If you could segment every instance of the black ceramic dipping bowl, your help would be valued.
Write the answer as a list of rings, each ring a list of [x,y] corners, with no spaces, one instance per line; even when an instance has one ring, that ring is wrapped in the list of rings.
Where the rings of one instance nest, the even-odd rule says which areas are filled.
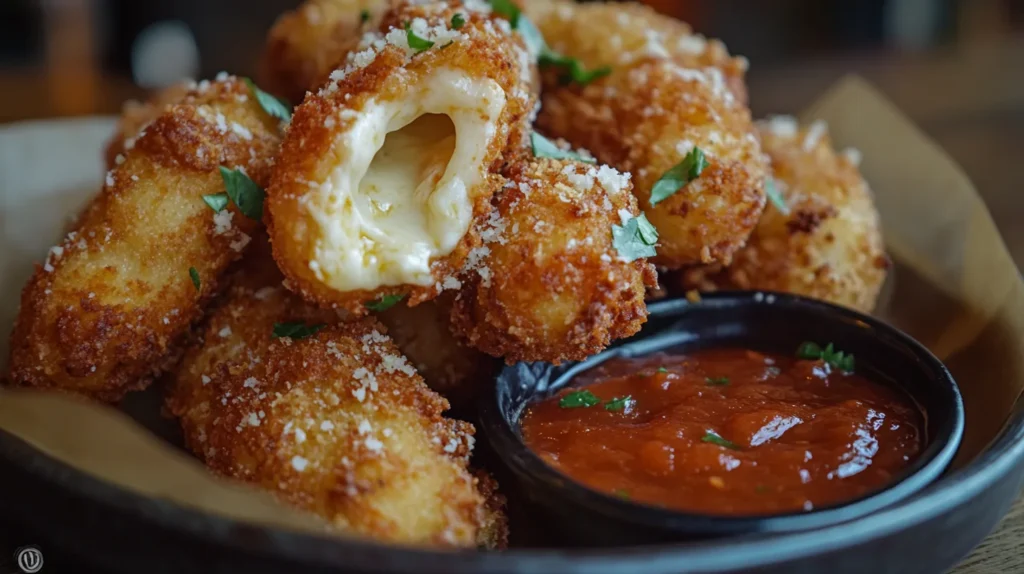
[[[641,333],[586,361],[555,366],[544,363],[522,363],[505,368],[497,378],[496,393],[482,401],[481,424],[494,449],[519,480],[523,491],[547,514],[566,541],[592,545],[653,543],[708,537],[807,530],[852,520],[898,502],[937,479],[953,458],[963,433],[964,413],[959,389],[944,365],[919,343],[887,324],[848,309],[797,296],[762,292],[732,292],[706,295],[696,304],[681,298],[649,305],[650,318]],[[925,414],[924,447],[915,460],[885,487],[861,498],[807,512],[745,517],[698,515],[641,504],[591,490],[551,467],[525,445],[520,433],[519,420],[527,405],[548,398],[569,383],[574,376],[614,357],[637,357],[664,350],[687,351],[710,347],[740,347],[791,355],[803,341],[833,342],[835,347],[856,355],[857,372],[876,382],[897,387],[914,400]]]

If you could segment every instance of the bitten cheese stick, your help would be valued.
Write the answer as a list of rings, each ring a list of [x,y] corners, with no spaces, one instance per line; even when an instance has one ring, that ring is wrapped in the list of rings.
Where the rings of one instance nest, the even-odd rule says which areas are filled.
[[[81,393],[105,400],[117,400],[129,389],[141,388],[165,368],[193,322],[201,316],[203,304],[217,292],[223,270],[241,254],[258,225],[261,196],[256,184],[265,184],[278,143],[278,120],[264,112],[244,82],[225,76],[218,81],[197,86],[179,104],[171,106],[145,129],[107,175],[104,187],[60,244],[52,248],[25,288],[11,341],[10,380],[15,385],[45,387]],[[250,217],[225,195],[227,178],[236,184],[230,187]]]
[[[343,307],[356,314],[367,313],[364,305],[387,296],[407,296],[411,306],[434,297],[450,283],[471,250],[480,243],[473,223],[489,213],[491,196],[503,183],[499,173],[509,151],[523,148],[535,99],[531,84],[534,69],[521,40],[505,19],[491,13],[488,5],[477,2],[401,3],[384,16],[380,33],[368,34],[319,92],[310,95],[295,113],[268,191],[269,228],[275,258],[288,280],[288,286],[320,305]]]

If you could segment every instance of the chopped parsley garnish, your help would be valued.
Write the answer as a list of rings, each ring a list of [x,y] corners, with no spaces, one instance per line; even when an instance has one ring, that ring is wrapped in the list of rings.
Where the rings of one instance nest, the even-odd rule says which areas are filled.
[[[660,368],[656,371],[659,373],[668,373],[668,369],[667,369],[664,367],[658,367]]]
[[[250,78],[244,79],[251,92],[265,112],[274,117],[287,122],[291,120],[292,112],[291,114],[292,107],[289,103],[270,94],[258,88]]]
[[[595,80],[610,74],[612,70],[610,67],[603,67],[592,70],[587,70],[584,66],[581,61],[575,58],[564,56],[551,50],[545,46],[539,56],[538,62],[543,67],[549,66],[563,68],[567,70],[567,74],[562,77],[562,83],[566,84],[574,82],[581,85],[585,85]]]
[[[811,342],[803,342],[797,350],[797,357],[801,359],[814,360],[821,360],[833,367],[847,373],[853,372],[855,365],[854,355],[835,350],[832,342],[823,348],[818,344]]]
[[[621,226],[612,224],[613,245],[622,257],[629,262],[646,257],[652,257],[656,255],[655,245],[657,244],[658,235],[657,231],[644,214],[629,219]]]
[[[605,403],[605,409],[609,411],[623,411],[632,401],[632,396],[628,395],[622,398],[617,397],[610,400]]]
[[[729,385],[730,381],[729,377],[723,377],[725,376],[716,378],[706,377],[705,380],[706,384],[710,386],[724,386]]]
[[[195,267],[189,267],[189,274],[192,282],[196,290],[199,291],[201,290],[201,280],[198,272]]]
[[[463,27],[466,22],[464,17],[461,13],[456,13],[451,20],[451,24],[453,29],[459,29]]]
[[[419,53],[428,49],[434,46],[435,42],[423,38],[416,35],[411,28],[411,23],[407,22],[403,26],[407,33],[407,41],[411,49],[413,49],[415,53]]]
[[[618,497],[630,501],[631,497],[628,491],[624,489],[615,489],[613,492],[614,495]]]
[[[521,15],[521,10],[515,3],[510,0],[488,0],[494,12],[507,19],[514,30],[518,27]]]
[[[660,179],[653,185],[649,201],[651,207],[671,196],[680,190],[690,182],[699,177],[708,164],[705,154],[700,148],[694,147],[679,163],[664,173]]]
[[[759,494],[761,494],[765,493],[769,491],[768,487],[762,484],[758,484],[755,488],[755,492]]]
[[[370,20],[370,15],[369,11],[364,9],[360,11],[360,17],[361,23],[365,23]]]
[[[230,169],[220,165],[220,172],[226,188],[226,193],[244,215],[251,219],[258,220],[262,219],[263,202],[265,197],[265,192],[242,171],[238,169]]]
[[[788,215],[790,210],[772,178],[768,178],[765,182],[765,188],[766,196],[779,211],[784,215]]]
[[[534,131],[531,135],[531,143],[534,156],[540,158],[563,159],[568,159],[593,164],[597,163],[595,158],[586,158],[574,151],[561,149],[555,143],[538,133]]]
[[[226,193],[219,193],[217,194],[204,195],[203,198],[204,202],[213,210],[218,213],[228,206],[229,198]]]
[[[526,16],[521,16],[518,21],[517,25],[513,26],[520,34],[529,49],[530,53],[539,55],[549,51],[543,36],[534,24]]]
[[[740,447],[734,443],[725,439],[712,431],[706,431],[706,434],[702,437],[701,441],[707,443],[711,443],[726,448],[734,450],[740,450]]]
[[[297,340],[306,338],[315,334],[324,328],[326,324],[318,324],[308,325],[303,322],[289,322],[287,323],[275,323],[273,329],[272,336],[275,338],[281,338],[285,337]]]
[[[590,407],[601,403],[600,399],[588,390],[577,390],[567,394],[560,399],[559,404],[559,408],[571,408]]]
[[[368,310],[380,312],[384,311],[392,307],[404,299],[405,295],[385,295],[376,300],[365,303],[364,305]]]

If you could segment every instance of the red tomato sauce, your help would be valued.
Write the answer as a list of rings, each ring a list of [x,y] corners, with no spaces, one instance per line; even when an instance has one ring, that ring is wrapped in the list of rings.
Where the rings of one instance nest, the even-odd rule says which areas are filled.
[[[685,355],[659,354],[638,359],[613,359],[577,377],[569,389],[528,408],[521,421],[522,434],[528,446],[556,469],[590,488],[651,505],[711,515],[759,515],[811,510],[854,499],[883,487],[918,454],[922,446],[923,415],[912,401],[899,392],[853,373],[842,373],[820,360],[806,360],[739,349],[712,349]]]

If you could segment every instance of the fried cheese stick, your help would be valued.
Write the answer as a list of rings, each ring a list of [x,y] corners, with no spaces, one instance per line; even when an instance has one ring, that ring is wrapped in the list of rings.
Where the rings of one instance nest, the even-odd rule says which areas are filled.
[[[187,445],[216,473],[264,487],[291,504],[322,516],[341,532],[397,543],[445,547],[473,547],[479,542],[502,542],[501,500],[493,501],[493,483],[482,484],[466,468],[473,441],[473,425],[441,416],[449,403],[428,388],[373,318],[340,323],[335,311],[313,308],[281,286],[281,277],[269,257],[248,258],[221,306],[210,315],[201,339],[187,351],[167,400],[170,411],[181,418]],[[274,337],[287,327],[292,337]]]
[[[682,273],[679,283],[682,287],[705,290],[726,289],[758,289],[790,292],[820,299],[866,312],[874,308],[889,265],[884,249],[879,218],[870,189],[858,170],[859,156],[856,152],[835,153],[824,123],[816,122],[801,128],[792,117],[776,117],[759,123],[762,143],[772,162],[773,185],[778,194],[777,200],[770,203],[746,246],[738,252],[732,264],[723,271],[714,267],[688,270]]]
[[[387,0],[307,0],[298,7],[281,15],[269,31],[261,63],[260,82],[268,91],[286,98],[293,103],[301,103],[306,92],[315,89],[318,81],[324,79],[358,41],[363,30],[375,28],[388,4]]]
[[[277,121],[262,110],[244,83],[229,76],[197,88],[154,120],[106,177],[105,185],[62,242],[53,248],[24,289],[11,341],[10,381],[15,385],[51,388],[85,394],[102,400],[117,401],[126,391],[143,387],[169,363],[193,321],[200,317],[204,303],[217,293],[223,270],[240,255],[260,223],[245,217],[233,204],[216,213],[204,201],[203,196],[225,192],[220,166],[242,169],[256,182],[265,184],[279,140]]]
[[[268,226],[277,263],[286,275],[289,287],[320,305],[341,307],[357,315],[366,313],[365,304],[387,296],[407,296],[411,306],[437,296],[451,282],[471,250],[479,243],[473,221],[488,215],[491,195],[503,184],[499,172],[509,150],[523,147],[535,98],[531,84],[534,71],[521,40],[505,20],[491,13],[488,4],[453,2],[400,3],[384,16],[380,32],[368,35],[316,94],[311,94],[295,112],[268,191]]]
[[[646,320],[645,287],[657,284],[653,266],[644,259],[626,260],[615,245],[613,228],[640,213],[630,189],[629,176],[606,166],[596,166],[570,160],[534,159],[514,165],[506,172],[509,181],[498,199],[487,229],[482,233],[487,243],[472,253],[452,312],[454,330],[476,348],[509,362],[581,360],[604,349],[612,341],[636,333]]]

